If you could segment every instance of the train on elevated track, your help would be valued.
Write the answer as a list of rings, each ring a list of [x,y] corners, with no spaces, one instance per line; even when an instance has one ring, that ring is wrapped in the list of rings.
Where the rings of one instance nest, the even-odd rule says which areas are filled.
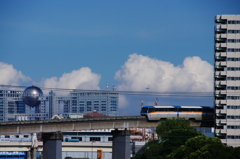
[[[183,118],[187,120],[214,120],[214,109],[210,107],[202,106],[143,106],[141,110],[141,116],[146,116],[147,120],[150,121],[154,121],[177,118]]]

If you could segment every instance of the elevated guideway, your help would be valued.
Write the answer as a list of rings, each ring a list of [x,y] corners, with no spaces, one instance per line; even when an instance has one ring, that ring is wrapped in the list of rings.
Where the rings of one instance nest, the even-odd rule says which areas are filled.
[[[160,121],[156,122],[148,122],[145,117],[141,116],[119,116],[117,117],[94,118],[65,119],[44,120],[24,121],[23,121],[0,122],[0,135],[8,135],[36,133],[43,132],[41,133],[54,132],[62,132],[75,131],[88,130],[111,129],[120,129],[141,128],[145,128],[156,127]],[[212,127],[213,125],[213,121],[202,121],[190,120],[190,125],[194,127]]]

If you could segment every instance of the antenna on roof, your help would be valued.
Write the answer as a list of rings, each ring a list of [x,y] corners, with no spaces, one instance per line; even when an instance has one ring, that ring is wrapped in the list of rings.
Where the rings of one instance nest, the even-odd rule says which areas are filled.
[[[115,85],[113,85],[112,88],[113,92],[116,88]]]
[[[106,86],[106,90],[108,90],[108,86],[109,87],[107,82]]]
[[[154,103],[156,107],[158,104],[158,98],[156,98]]]
[[[144,105],[144,103],[142,99],[141,101],[141,107],[145,106]]]

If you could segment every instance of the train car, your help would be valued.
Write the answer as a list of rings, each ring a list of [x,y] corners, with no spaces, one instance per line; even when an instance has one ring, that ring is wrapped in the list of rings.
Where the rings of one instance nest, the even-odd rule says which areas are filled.
[[[155,121],[168,119],[177,118],[184,118],[187,120],[213,120],[214,118],[214,109],[210,107],[196,106],[143,106],[141,110],[141,116],[146,116],[147,120],[150,121]]]

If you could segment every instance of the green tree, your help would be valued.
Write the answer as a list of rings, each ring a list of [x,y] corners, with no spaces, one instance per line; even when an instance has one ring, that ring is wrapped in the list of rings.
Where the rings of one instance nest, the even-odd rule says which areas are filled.
[[[187,140],[185,144],[181,146],[177,149],[168,155],[167,154],[166,158],[173,159],[183,158],[190,159],[238,159],[240,156],[239,152],[240,149],[226,146],[223,144],[222,143],[219,138],[213,137],[207,137],[203,135],[199,136],[197,136],[193,138]]]
[[[163,141],[167,139],[169,139],[170,136],[169,136],[171,132],[175,131],[176,130],[190,131],[192,132],[196,130],[194,128],[190,126],[190,122],[187,120],[181,118],[179,119],[172,118],[174,119],[168,119],[160,122],[160,124],[156,127],[156,131],[158,135],[159,139],[161,139]]]
[[[214,137],[207,137],[194,129],[194,128],[190,127],[190,123],[183,119],[173,119],[171,120],[167,120],[163,121],[158,125],[156,129],[160,140],[152,140],[147,143],[146,147],[142,153],[136,155],[135,159],[180,159],[178,158],[185,159],[240,159],[240,147],[235,148],[227,146],[221,143],[221,139]]]
[[[158,125],[156,129],[158,136],[161,140],[157,141],[151,141],[146,144],[146,149],[142,152],[144,153],[139,154],[134,158],[137,159],[162,159],[166,158],[167,155],[177,148],[184,144],[190,138],[200,135],[203,135],[199,132],[195,131],[195,129],[191,127],[189,121],[187,121],[183,119],[175,119],[169,120],[170,119],[163,121]]]

